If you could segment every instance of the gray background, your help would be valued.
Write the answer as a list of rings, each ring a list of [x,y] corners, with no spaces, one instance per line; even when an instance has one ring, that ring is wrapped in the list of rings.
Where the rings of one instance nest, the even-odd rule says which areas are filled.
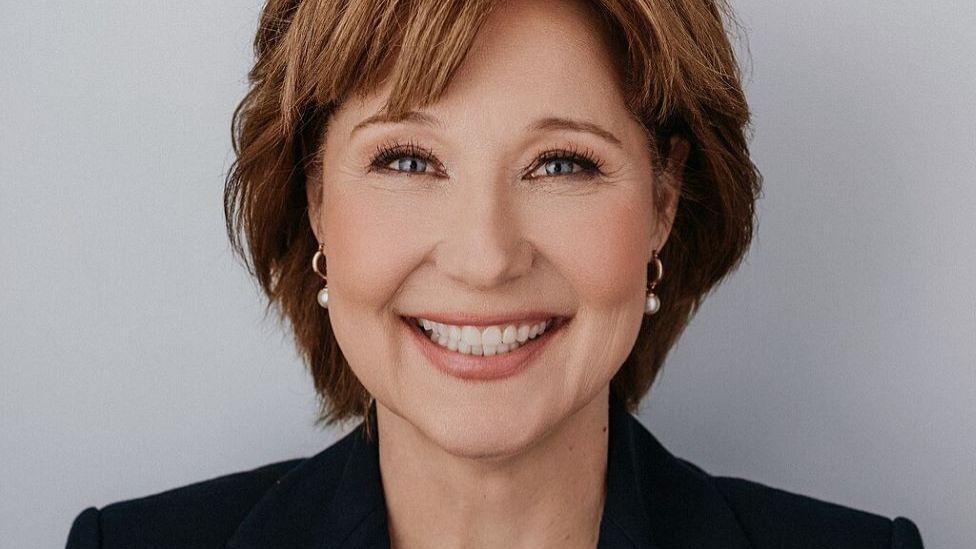
[[[266,319],[255,287],[229,253],[221,218],[222,177],[230,164],[229,119],[242,93],[259,2],[4,2],[0,37],[0,297],[0,543],[5,548],[62,546],[72,518],[87,505],[102,505],[274,461],[316,453],[340,434],[313,429],[314,393],[286,334]],[[709,298],[675,350],[640,416],[672,451],[716,473],[735,475],[888,515],[906,515],[916,520],[929,547],[965,547],[976,541],[976,147],[976,5],[973,1],[785,2],[739,1],[734,4],[749,39],[748,94],[755,113],[754,155],[767,181],[755,244],[742,269]]]

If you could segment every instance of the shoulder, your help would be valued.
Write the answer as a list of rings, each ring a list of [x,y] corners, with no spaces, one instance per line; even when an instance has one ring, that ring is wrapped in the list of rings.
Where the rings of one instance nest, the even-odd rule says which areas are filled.
[[[692,463],[679,458],[679,461],[697,474],[706,477],[725,499],[753,546],[758,549],[769,548],[871,548],[921,549],[923,545],[918,529],[912,521],[904,517],[890,519],[880,515],[776,488],[754,481],[734,477],[710,475]]]
[[[144,549],[179,547],[183,549],[223,549],[244,531],[245,538],[252,539],[264,533],[264,520],[270,514],[282,523],[298,518],[317,520],[317,512],[331,501],[344,475],[350,467],[351,451],[355,448],[361,426],[339,438],[316,455],[271,463],[249,470],[236,472],[178,487],[142,497],[115,502],[101,508],[89,507],[81,511],[73,521],[68,536],[67,549],[108,549],[137,547]],[[299,537],[308,533],[304,523],[300,528],[292,528],[291,534]]]
[[[250,470],[232,473],[142,497],[112,503],[101,508],[89,507],[80,512],[74,520],[68,536],[67,549],[85,549],[121,547],[175,547],[198,548],[223,547],[239,524],[264,494],[289,472],[308,458],[301,458],[267,464]]]

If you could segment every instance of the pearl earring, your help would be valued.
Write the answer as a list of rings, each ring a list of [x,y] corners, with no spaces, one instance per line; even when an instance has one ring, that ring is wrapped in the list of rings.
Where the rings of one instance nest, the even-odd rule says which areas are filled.
[[[663,265],[657,254],[656,248],[652,253],[652,260],[655,265],[656,277],[649,283],[645,306],[645,314],[651,315],[657,312],[660,308],[661,303],[659,297],[654,293],[654,289],[663,276]]]
[[[327,282],[325,274],[319,270],[319,259],[324,257],[324,244],[320,243],[317,251],[312,258],[312,270],[325,281]],[[327,284],[317,293],[317,300],[320,306],[327,309],[328,307],[328,301],[329,297]]]

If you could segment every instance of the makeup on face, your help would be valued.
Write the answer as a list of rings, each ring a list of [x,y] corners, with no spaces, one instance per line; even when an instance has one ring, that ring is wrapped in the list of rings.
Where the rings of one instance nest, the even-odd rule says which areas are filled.
[[[502,323],[456,324],[433,321],[423,317],[401,317],[412,333],[412,338],[426,358],[442,372],[460,379],[486,381],[503,378],[517,374],[529,365],[534,357],[563,329],[570,319],[563,316],[551,316],[539,321],[537,314],[535,319],[528,317],[521,320]]]

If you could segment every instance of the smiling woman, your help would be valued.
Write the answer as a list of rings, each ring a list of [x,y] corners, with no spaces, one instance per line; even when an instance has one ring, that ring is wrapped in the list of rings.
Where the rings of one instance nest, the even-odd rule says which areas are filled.
[[[354,431],[313,458],[289,461],[80,514],[68,547],[130,547],[135,539],[168,546],[201,539],[214,540],[199,547],[829,547],[921,547],[915,525],[807,498],[746,481],[716,477],[669,454],[632,415],[703,297],[738,265],[750,245],[761,181],[745,143],[749,114],[719,3],[707,0],[562,1],[272,0],[266,4],[255,44],[257,61],[250,74],[251,89],[234,114],[235,164],[227,180],[225,204],[229,237],[281,317],[289,323],[321,398],[321,424],[364,418]]]
[[[375,352],[400,353],[411,349],[380,329],[394,317],[433,312],[482,316],[551,309],[575,317],[575,362],[612,369],[613,382],[629,409],[635,409],[702,296],[740,262],[751,238],[759,177],[749,158],[744,135],[748,112],[717,5],[690,2],[677,12],[649,3],[356,2],[344,9],[339,2],[268,3],[256,44],[258,61],[251,75],[254,85],[237,112],[235,131],[238,159],[227,185],[228,232],[272,301],[291,322],[323,399],[322,419],[329,423],[360,415],[383,387],[368,384],[369,372],[354,372],[357,364],[377,362]],[[327,315],[315,307],[315,279],[307,264],[320,245],[332,301]],[[647,282],[655,277],[655,252],[668,272],[656,288],[662,306],[655,316],[641,317]],[[361,341],[371,360],[357,359],[353,340]],[[567,407],[536,394],[537,405]],[[344,326],[354,329],[343,345]],[[486,391],[501,399],[498,386]]]

